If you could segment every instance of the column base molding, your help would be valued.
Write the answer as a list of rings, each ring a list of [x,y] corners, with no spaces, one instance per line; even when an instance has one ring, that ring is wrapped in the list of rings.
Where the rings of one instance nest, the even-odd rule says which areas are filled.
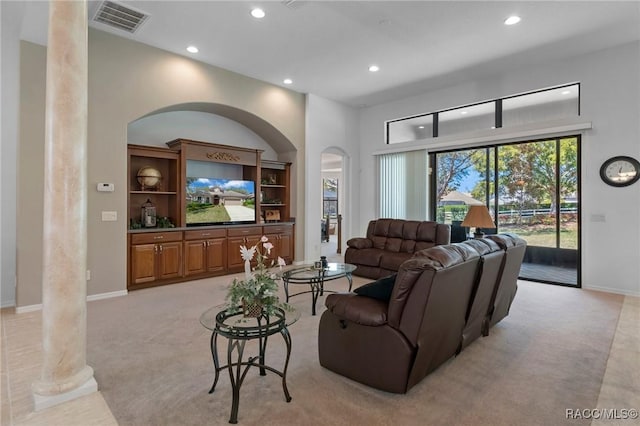
[[[79,386],[69,390],[54,394],[50,392],[46,392],[46,394],[40,393],[37,391],[42,387],[48,387],[45,383],[39,382],[34,383],[33,387],[34,407],[35,411],[39,411],[65,402],[85,396],[98,391],[98,385],[93,375],[93,371],[90,367],[86,367],[91,370],[91,374],[87,380]]]

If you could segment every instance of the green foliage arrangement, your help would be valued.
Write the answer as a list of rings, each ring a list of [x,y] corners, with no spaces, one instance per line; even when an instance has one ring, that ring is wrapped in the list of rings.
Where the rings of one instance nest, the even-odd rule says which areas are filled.
[[[273,247],[266,236],[262,236],[260,241],[249,249],[242,245],[240,249],[242,258],[245,262],[245,279],[234,278],[228,289],[226,297],[226,308],[229,313],[235,313],[245,311],[245,316],[251,316],[246,313],[247,307],[258,305],[264,315],[273,315],[279,309],[289,311],[293,308],[287,303],[280,301],[278,294],[278,274],[269,268],[277,264],[280,268],[287,263],[280,257],[269,262],[269,256]],[[257,263],[255,268],[251,271],[250,263],[255,255]]]

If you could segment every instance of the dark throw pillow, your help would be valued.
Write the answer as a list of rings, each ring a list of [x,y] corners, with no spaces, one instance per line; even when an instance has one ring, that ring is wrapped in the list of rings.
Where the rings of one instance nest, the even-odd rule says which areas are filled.
[[[385,301],[389,301],[391,296],[397,274],[397,273],[384,277],[355,289],[354,292],[359,295]]]

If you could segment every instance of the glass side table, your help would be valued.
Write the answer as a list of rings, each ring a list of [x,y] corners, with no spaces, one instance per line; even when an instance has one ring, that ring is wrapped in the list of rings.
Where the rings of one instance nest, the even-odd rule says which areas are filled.
[[[209,393],[213,393],[218,382],[220,371],[228,368],[232,389],[232,407],[229,423],[236,424],[238,415],[240,388],[250,367],[258,367],[261,376],[265,376],[268,370],[282,377],[282,384],[286,402],[290,402],[291,398],[286,383],[286,376],[291,350],[291,337],[287,328],[301,317],[298,310],[284,312],[281,308],[272,316],[264,314],[256,318],[244,317],[242,312],[230,313],[225,309],[225,305],[211,307],[201,315],[200,322],[204,327],[212,331],[210,343],[215,372],[214,381]],[[277,333],[281,334],[286,344],[287,350],[284,368],[281,372],[266,364],[265,357],[268,337]],[[227,338],[227,364],[221,366],[217,349],[217,342],[218,334]],[[259,354],[243,360],[245,343],[253,339],[258,339]]]
[[[286,302],[289,302],[290,297],[308,293],[312,293],[312,315],[316,315],[316,307],[318,296],[322,296],[326,292],[335,292],[324,289],[324,282],[346,277],[349,284],[348,291],[352,290],[352,274],[357,266],[347,263],[329,263],[325,268],[315,268],[314,265],[305,265],[288,270],[282,273],[281,277],[283,281],[286,298]],[[310,290],[289,295],[289,284],[305,284],[310,286]]]

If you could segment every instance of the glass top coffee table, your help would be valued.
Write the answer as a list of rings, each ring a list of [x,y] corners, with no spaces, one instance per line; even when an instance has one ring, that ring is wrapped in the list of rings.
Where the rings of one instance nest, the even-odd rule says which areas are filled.
[[[329,291],[324,289],[325,282],[345,277],[349,283],[348,291],[351,291],[352,285],[352,274],[356,267],[355,265],[344,263],[328,263],[326,267],[322,268],[315,268],[312,264],[307,265],[297,266],[282,273],[286,301],[288,302],[290,297],[308,293],[312,293],[312,315],[316,315],[316,304],[318,296],[322,295],[325,291],[333,293],[336,291]],[[310,286],[310,290],[289,295],[289,284],[305,284]]]
[[[232,389],[232,407],[229,423],[237,424],[239,406],[240,388],[250,367],[258,367],[261,376],[265,376],[267,370],[281,377],[286,402],[290,402],[292,398],[289,393],[286,382],[286,377],[291,351],[291,337],[287,328],[300,318],[300,312],[294,309],[286,312],[280,308],[274,315],[263,314],[255,318],[244,318],[242,312],[231,313],[227,310],[225,305],[211,307],[201,315],[200,322],[204,327],[212,331],[210,344],[215,374],[214,381],[209,393],[213,393],[219,378],[220,372],[227,368],[229,373]],[[266,364],[266,353],[268,337],[280,333],[286,343],[286,356],[283,370],[278,370]],[[217,339],[219,335],[227,338],[227,364],[221,367],[217,346]],[[244,359],[245,342],[254,339],[258,339],[258,354]]]

